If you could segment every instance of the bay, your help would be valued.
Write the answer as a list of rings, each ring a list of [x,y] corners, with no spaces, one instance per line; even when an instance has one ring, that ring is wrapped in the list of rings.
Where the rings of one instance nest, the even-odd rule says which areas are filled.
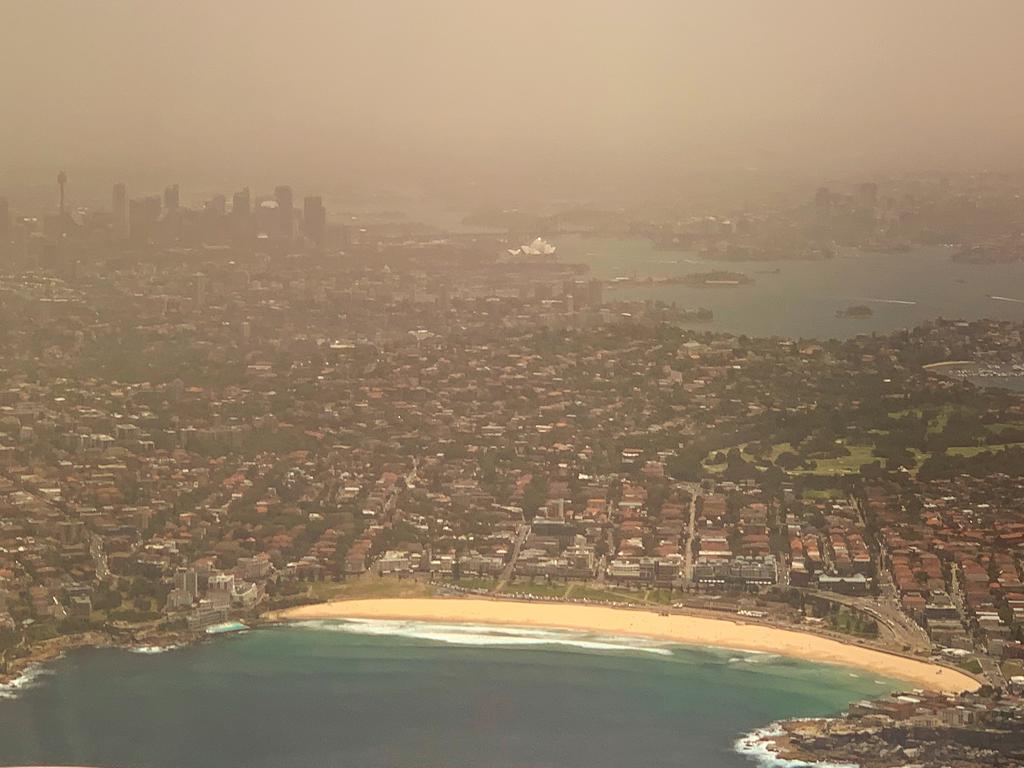
[[[780,718],[832,714],[856,699],[884,694],[898,684],[839,667],[810,664],[770,655],[536,630],[369,624],[326,623],[262,629],[156,655],[107,649],[75,651],[54,663],[33,684],[0,701],[0,765],[35,764],[188,768],[356,766],[403,768],[466,766],[593,768],[631,766],[739,768],[756,764],[734,748],[739,737]]]
[[[823,339],[908,328],[935,318],[974,320],[982,318],[1024,321],[1024,264],[977,265],[953,262],[950,247],[921,247],[902,253],[870,253],[847,249],[831,260],[808,261],[733,262],[708,260],[693,252],[656,250],[649,240],[566,236],[554,239],[560,262],[588,264],[591,277],[610,281],[618,277],[663,278],[717,270],[740,272],[753,278],[753,284],[728,287],[696,287],[680,284],[631,285],[606,289],[604,300],[659,300],[687,308],[706,307],[713,311],[715,320],[695,326],[740,335]],[[835,311],[863,303],[871,308],[874,315],[863,319],[838,318]]]

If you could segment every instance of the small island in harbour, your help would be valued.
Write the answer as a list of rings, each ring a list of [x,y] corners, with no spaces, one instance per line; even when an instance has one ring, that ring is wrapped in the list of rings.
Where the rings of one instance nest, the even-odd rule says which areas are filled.
[[[843,309],[837,309],[835,315],[837,318],[856,319],[865,319],[873,316],[874,312],[869,306],[861,304],[862,305],[852,305]]]
[[[695,273],[682,277],[679,282],[685,285],[696,287],[730,287],[750,284],[754,282],[752,278],[744,273],[721,270]]]

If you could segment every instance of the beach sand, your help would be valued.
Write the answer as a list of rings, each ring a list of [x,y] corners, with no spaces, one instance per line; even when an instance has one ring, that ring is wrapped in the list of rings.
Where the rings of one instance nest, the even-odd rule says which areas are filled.
[[[289,621],[343,619],[396,619],[451,623],[465,623],[565,629],[623,636],[638,636],[700,646],[713,646],[772,653],[813,662],[835,663],[870,671],[877,675],[913,683],[914,687],[940,691],[959,692],[976,690],[980,684],[968,674],[936,664],[842,642],[804,632],[739,621],[674,614],[664,615],[649,611],[564,603],[547,603],[465,598],[396,599],[344,600],[303,606],[267,614],[266,619]]]

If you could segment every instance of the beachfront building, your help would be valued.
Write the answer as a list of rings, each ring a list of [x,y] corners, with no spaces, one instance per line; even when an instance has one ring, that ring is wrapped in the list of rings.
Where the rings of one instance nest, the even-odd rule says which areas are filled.
[[[656,585],[672,585],[680,578],[683,559],[681,555],[671,555],[664,557],[615,558],[609,563],[606,569],[606,577],[612,581],[626,583],[632,582]]]
[[[229,613],[227,606],[215,606],[210,601],[204,600],[189,614],[186,620],[189,631],[199,631],[207,628],[227,621]]]
[[[694,580],[704,588],[755,588],[774,585],[778,580],[778,570],[775,558],[768,556],[759,556],[753,557],[737,556],[729,559],[713,558],[699,558],[694,567]]]
[[[394,574],[398,575],[411,573],[412,569],[412,562],[410,553],[406,552],[391,550],[387,550],[378,562],[379,571],[381,575],[385,575]]]

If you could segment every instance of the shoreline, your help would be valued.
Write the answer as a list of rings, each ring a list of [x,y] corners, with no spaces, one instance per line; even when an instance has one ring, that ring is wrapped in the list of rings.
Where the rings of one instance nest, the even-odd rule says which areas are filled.
[[[77,634],[59,636],[42,641],[31,647],[28,653],[8,661],[7,669],[0,672],[0,699],[8,688],[16,690],[39,675],[53,662],[61,658],[68,652],[85,648],[109,648],[135,652],[154,652],[183,647],[200,641],[204,637],[181,631],[152,632],[140,637],[126,637],[102,630],[88,630]]]
[[[370,619],[549,628],[603,633],[609,635],[643,637],[687,645],[721,647],[735,650],[772,653],[809,662],[836,664],[868,671],[926,689],[958,693],[977,690],[981,684],[969,674],[935,663],[859,646],[804,632],[735,620],[678,614],[663,615],[652,611],[562,603],[538,603],[477,598],[383,598],[379,599],[343,600],[295,607],[265,614],[263,619],[280,622],[317,620]]]

